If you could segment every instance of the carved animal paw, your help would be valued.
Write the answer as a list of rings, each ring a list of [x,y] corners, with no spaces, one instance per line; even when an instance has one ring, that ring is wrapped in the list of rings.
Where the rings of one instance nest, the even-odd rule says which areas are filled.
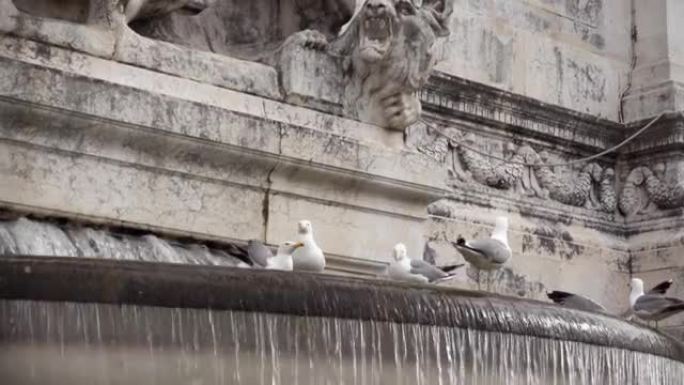
[[[325,35],[320,32],[316,30],[304,30],[299,32],[298,32],[288,38],[288,43],[300,46],[311,49],[318,50],[325,50],[328,45],[328,41]]]
[[[381,100],[381,105],[388,128],[402,130],[417,121],[421,111],[420,103],[413,94],[399,93],[395,93]]]

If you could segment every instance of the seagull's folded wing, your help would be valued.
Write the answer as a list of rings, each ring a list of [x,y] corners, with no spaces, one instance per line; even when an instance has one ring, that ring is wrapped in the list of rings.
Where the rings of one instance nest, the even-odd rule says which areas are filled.
[[[494,263],[501,264],[505,263],[510,257],[510,249],[503,243],[494,239],[481,239],[472,241],[466,243],[466,247],[478,252],[484,256],[488,260]]]
[[[638,298],[634,306],[634,310],[638,312],[645,312],[653,314],[665,311],[669,308],[676,306],[684,306],[684,301],[674,298],[664,297],[659,295],[645,294]]]
[[[588,298],[580,295],[559,291],[554,291],[546,295],[556,303],[564,306],[581,310],[597,312],[605,312],[607,311],[603,306]]]
[[[255,242],[249,245],[247,249],[249,258],[256,264],[262,266],[267,266],[269,259],[273,257],[273,254],[270,249],[263,244]]]
[[[411,274],[418,274],[426,277],[430,281],[432,281],[449,276],[449,275],[437,267],[431,264],[421,260],[411,260]]]

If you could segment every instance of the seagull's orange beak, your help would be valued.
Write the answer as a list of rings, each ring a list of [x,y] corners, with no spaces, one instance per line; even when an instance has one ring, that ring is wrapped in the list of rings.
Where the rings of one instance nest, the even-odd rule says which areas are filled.
[[[304,245],[303,243],[299,242],[298,242],[293,245],[295,249],[296,248],[303,247]]]

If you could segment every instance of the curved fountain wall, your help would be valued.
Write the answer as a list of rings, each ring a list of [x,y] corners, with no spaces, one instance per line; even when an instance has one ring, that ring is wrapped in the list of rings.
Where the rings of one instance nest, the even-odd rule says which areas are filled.
[[[661,333],[608,316],[566,309],[539,302],[431,286],[408,285],[379,280],[352,279],[322,275],[132,261],[73,258],[15,256],[0,259],[0,374],[11,383],[144,383],[339,384],[443,384],[466,383],[489,384],[682,384],[684,347]]]

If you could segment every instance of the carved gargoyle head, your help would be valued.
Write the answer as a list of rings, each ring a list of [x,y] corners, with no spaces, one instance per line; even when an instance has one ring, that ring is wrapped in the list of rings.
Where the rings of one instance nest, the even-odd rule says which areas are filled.
[[[427,80],[435,63],[434,46],[437,38],[448,35],[448,19],[452,10],[451,0],[425,0],[420,8],[408,0],[367,0],[344,35],[334,44],[342,54],[349,58],[346,74],[348,81],[345,90],[345,112],[362,120],[396,130],[402,130],[417,120],[421,110],[417,93]]]

